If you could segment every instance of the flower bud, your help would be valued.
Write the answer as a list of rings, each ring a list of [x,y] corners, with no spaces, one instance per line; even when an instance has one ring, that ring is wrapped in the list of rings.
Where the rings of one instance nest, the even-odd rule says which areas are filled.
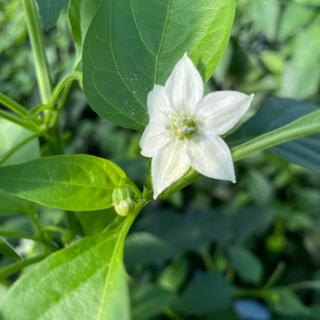
[[[117,214],[121,215],[122,216],[126,216],[134,210],[135,205],[135,201],[133,200],[132,193],[131,189],[128,187],[119,187],[115,189],[114,190],[112,196],[114,208]]]

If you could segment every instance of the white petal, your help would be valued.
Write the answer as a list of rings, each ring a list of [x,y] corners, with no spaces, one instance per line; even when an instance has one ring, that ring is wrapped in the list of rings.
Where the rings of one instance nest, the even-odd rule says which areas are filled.
[[[151,122],[149,122],[149,123],[145,129],[140,140],[140,142],[141,154],[146,157],[153,157],[156,152],[158,148],[165,144],[170,137],[169,137],[162,124]]]
[[[169,117],[173,116],[177,116],[174,109],[170,104],[170,99],[168,99],[168,95],[166,90],[165,87],[158,85],[154,85],[153,91],[149,92],[147,99],[147,103],[150,120],[151,121],[165,124],[169,122]]]
[[[188,145],[188,153],[191,159],[191,165],[195,170],[204,175],[211,178],[222,180],[229,180],[235,183],[236,182],[235,178],[234,167],[230,150],[226,143],[217,135],[213,133],[210,134],[198,131],[195,138],[191,139]]]
[[[227,132],[235,126],[235,125],[247,111],[254,96],[253,94],[249,96],[239,92],[233,91],[218,91],[209,94],[200,101],[197,106],[198,110],[196,114],[196,119],[202,119],[202,123],[199,124],[200,127],[205,130],[213,131],[218,134],[221,135]]]
[[[196,109],[195,108],[196,104],[202,99],[203,95],[203,82],[200,74],[189,57],[185,54],[182,58],[176,65],[171,75],[166,82],[165,87],[172,102],[175,108],[178,112],[180,114],[184,113],[186,115],[193,115]]]
[[[169,140],[165,145],[158,149],[155,155],[152,160],[152,172],[154,195],[155,200],[161,193],[163,191],[173,183],[179,179],[187,172],[190,167],[190,159],[186,153],[186,149],[187,143],[181,141],[177,139]]]

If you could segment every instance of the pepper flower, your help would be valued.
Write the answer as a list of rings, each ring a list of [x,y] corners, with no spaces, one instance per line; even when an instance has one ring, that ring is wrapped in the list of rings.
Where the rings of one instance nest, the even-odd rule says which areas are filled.
[[[233,162],[230,150],[226,143],[219,136],[229,131],[247,111],[253,98],[253,94],[249,96],[235,91],[219,91],[211,93],[203,97],[203,82],[200,74],[189,57],[185,54],[175,67],[172,73],[166,82],[165,86],[155,85],[153,89],[148,95],[147,102],[150,120],[140,140],[141,154],[146,157],[152,157],[151,172],[153,183],[155,199],[168,187],[183,176],[191,167],[203,175],[211,178],[236,182]]]

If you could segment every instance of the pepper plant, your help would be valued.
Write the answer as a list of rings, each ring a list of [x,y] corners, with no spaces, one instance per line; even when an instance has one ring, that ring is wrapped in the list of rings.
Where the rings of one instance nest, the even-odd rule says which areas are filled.
[[[128,287],[128,278],[123,260],[124,242],[131,227],[142,209],[148,214],[155,199],[166,200],[204,175],[216,179],[235,181],[234,163],[268,148],[296,163],[304,165],[301,155],[295,148],[283,143],[320,133],[320,110],[316,106],[299,101],[276,98],[267,100],[256,115],[238,129],[234,127],[248,109],[253,98],[250,92],[219,91],[203,96],[203,84],[209,80],[223,55],[228,44],[235,16],[236,4],[234,0],[200,0],[196,1],[176,0],[61,0],[53,2],[49,0],[22,0],[39,92],[39,101],[29,108],[0,93],[0,209],[3,215],[22,213],[29,216],[37,232],[33,234],[0,230],[0,235],[7,238],[28,239],[38,243],[37,255],[21,260],[20,255],[4,241],[0,241],[0,253],[18,261],[0,268],[0,279],[9,289],[0,300],[0,320],[69,319],[104,319],[109,320],[148,319],[162,312],[170,319],[183,319],[184,314],[203,316],[217,307],[228,307],[232,297],[254,296],[274,304],[288,296],[286,290],[270,291],[270,286],[281,271],[281,263],[264,287],[257,290],[238,290],[231,285],[229,273],[227,280],[213,271],[191,283],[178,299],[177,292],[170,287],[183,273],[185,262],[179,249],[169,254],[178,258],[160,281],[166,289],[153,285],[132,297],[131,308]],[[83,91],[88,103],[94,112],[112,124],[139,132],[142,155],[150,158],[149,171],[142,186],[137,186],[121,167],[113,161],[88,154],[65,154],[66,133],[61,128],[60,122],[75,81]],[[64,72],[64,76],[53,85],[54,76],[47,59],[44,32],[54,27],[60,13],[67,6],[75,50],[74,59]],[[44,207],[63,210],[65,224],[42,226],[38,221]],[[244,255],[254,264],[258,263],[248,252],[235,246],[229,248],[227,253],[235,269]],[[218,287],[222,282],[224,290],[211,296],[210,306],[203,305],[202,294],[196,298],[193,293],[201,290],[201,286]],[[199,250],[209,270],[214,270],[214,264],[205,245],[200,245]],[[86,232],[86,224],[80,217],[85,212],[91,223],[99,223],[99,232]],[[278,122],[276,116],[284,110],[293,110],[292,114]],[[151,242],[156,240],[145,234],[139,241]],[[242,278],[255,282],[255,277],[244,272]],[[150,297],[156,297],[150,310],[143,303],[148,303]],[[316,166],[310,157],[307,167],[312,170]],[[187,230],[188,224],[182,222],[180,234]],[[170,251],[163,243],[157,247],[164,252]],[[103,226],[98,214],[108,216]],[[136,239],[130,238],[127,251]],[[210,219],[216,218],[218,225],[220,217],[213,214]],[[271,107],[277,110],[268,114]],[[231,310],[229,316],[236,317]],[[20,277],[13,276],[21,271]]]

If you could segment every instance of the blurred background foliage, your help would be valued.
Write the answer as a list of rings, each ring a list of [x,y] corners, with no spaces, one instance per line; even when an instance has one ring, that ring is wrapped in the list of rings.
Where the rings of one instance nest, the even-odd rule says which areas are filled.
[[[311,167],[302,167],[288,162],[279,156],[284,149],[261,152],[236,163],[237,184],[202,178],[165,201],[152,202],[142,211],[126,241],[125,259],[131,291],[133,320],[161,319],[250,320],[320,319],[320,146],[314,142],[318,149]],[[217,90],[234,90],[255,94],[254,104],[242,123],[254,115],[267,98],[273,96],[306,101],[305,110],[320,104],[320,0],[238,0],[236,17],[229,45],[213,76],[206,85],[206,93]],[[148,159],[141,157],[139,145],[140,134],[130,130],[119,128],[100,118],[90,109],[80,88],[75,85],[59,121],[64,133],[66,153],[87,153],[110,159],[120,165],[140,188],[146,183],[145,177],[148,172]],[[0,91],[28,107],[40,104],[22,4],[19,0],[0,0]],[[54,84],[74,65],[75,49],[65,8],[55,26],[45,34],[46,48]],[[78,213],[84,236],[100,233],[115,216],[112,208],[104,211]],[[1,214],[1,231],[22,231],[32,233],[32,220],[20,210],[18,202],[16,211]],[[63,213],[58,210],[40,207],[38,213],[41,225],[64,226]],[[30,257],[38,251],[37,246],[32,240],[14,240],[4,238],[23,256]],[[226,138],[231,146],[244,134],[245,128]],[[261,116],[255,119],[256,127],[262,130],[266,120],[260,108]],[[12,262],[11,258],[1,257],[0,267]],[[266,115],[273,105],[267,99],[265,110]],[[49,155],[42,140],[42,155]],[[0,285],[0,298],[6,289],[6,285]],[[56,236],[48,227],[48,237]],[[29,210],[36,210],[31,203]],[[16,276],[7,280],[14,281]]]

